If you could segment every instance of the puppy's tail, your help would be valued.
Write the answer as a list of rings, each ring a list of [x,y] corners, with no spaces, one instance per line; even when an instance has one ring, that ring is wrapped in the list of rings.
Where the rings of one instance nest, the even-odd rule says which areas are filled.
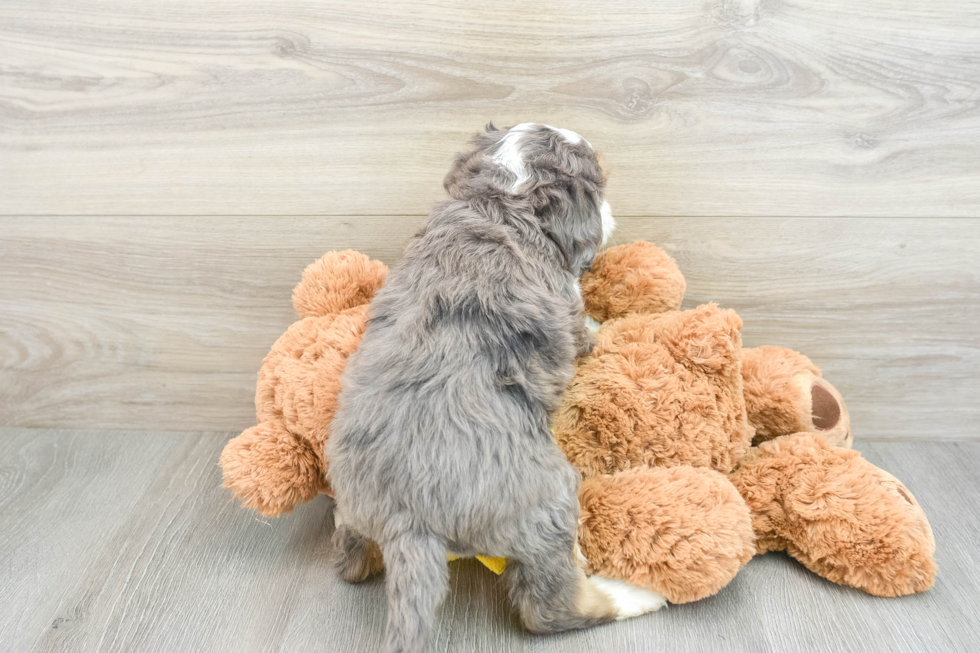
[[[448,570],[445,544],[439,539],[427,534],[418,532],[409,532],[392,538],[382,546],[388,598],[388,613],[384,649],[386,653],[419,653],[423,650],[437,609],[446,595],[448,586]]]

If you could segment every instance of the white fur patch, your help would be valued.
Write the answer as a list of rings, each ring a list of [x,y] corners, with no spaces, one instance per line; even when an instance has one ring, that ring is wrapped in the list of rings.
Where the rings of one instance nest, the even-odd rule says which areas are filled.
[[[590,333],[594,335],[599,331],[601,324],[586,314],[584,318],[585,327]],[[574,282],[574,287],[576,292],[581,299],[582,296],[582,292],[579,280],[577,278]],[[580,552],[578,556],[581,556]]]
[[[614,217],[612,214],[610,205],[607,201],[603,201],[600,212],[602,225],[602,245],[604,246],[616,228],[616,222]]]
[[[529,180],[530,176],[524,164],[521,142],[524,134],[539,125],[535,123],[521,123],[511,128],[498,144],[490,160],[511,172],[516,177],[509,190],[513,193],[518,193],[522,185]],[[556,131],[570,144],[577,144],[584,141],[587,145],[592,146],[582,136],[571,130],[545,125],[540,126]]]
[[[569,144],[577,144],[584,141],[587,145],[592,146],[581,135],[571,130],[556,127],[549,125],[542,125],[554,131],[558,131]]]
[[[617,620],[622,620],[657,611],[666,605],[666,599],[657,593],[631,585],[623,581],[603,578],[591,575],[590,580],[602,591],[611,597],[618,611]]]
[[[515,179],[510,188],[510,192],[517,193],[522,185],[530,179],[530,175],[525,167],[521,147],[521,141],[524,134],[536,125],[533,123],[522,123],[511,128],[498,144],[496,150],[491,159],[495,163],[503,167],[512,173]]]
[[[584,318],[585,325],[587,330],[593,335],[597,334],[602,325],[591,317],[587,315]]]

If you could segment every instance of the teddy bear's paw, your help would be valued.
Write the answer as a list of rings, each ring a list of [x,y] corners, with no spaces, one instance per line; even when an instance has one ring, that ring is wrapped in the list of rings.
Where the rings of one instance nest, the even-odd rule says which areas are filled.
[[[849,520],[836,524],[825,514],[820,515],[820,527],[810,530],[820,543],[807,539],[798,540],[787,551],[813,571],[835,582],[851,586],[878,596],[888,597],[908,595],[925,591],[933,587],[937,566],[934,558],[935,542],[932,530],[924,511],[907,487],[893,476],[862,458],[856,456],[847,470],[837,474],[859,498],[848,512]]]
[[[682,302],[686,286],[684,278],[674,260],[661,249],[650,243],[641,241],[607,249],[596,257],[591,269],[583,275],[581,282],[582,295],[586,313],[599,322],[634,314],[655,314],[678,309]]]
[[[810,429],[821,434],[831,445],[849,449],[853,442],[849,413],[839,392],[826,380],[815,376],[808,382],[810,399],[809,404],[810,410],[806,412],[805,417],[809,422]]]
[[[591,575],[590,580],[602,591],[610,597],[617,611],[616,620],[623,620],[657,611],[666,605],[667,601],[665,597],[655,592],[629,584],[624,581],[599,577]]]
[[[230,489],[243,504],[268,517],[272,517],[289,512],[296,506],[312,499],[321,491],[329,491],[320,468],[319,458],[307,442],[287,430],[281,422],[264,422],[243,432],[225,446],[219,461],[224,477],[223,487]]]
[[[757,532],[768,550],[782,548],[812,571],[834,582],[857,588],[877,596],[898,596],[925,591],[933,585],[936,570],[934,537],[925,514],[909,489],[891,475],[875,466],[852,450],[830,446],[819,434],[801,433],[775,439],[758,446],[731,477],[751,508]]]

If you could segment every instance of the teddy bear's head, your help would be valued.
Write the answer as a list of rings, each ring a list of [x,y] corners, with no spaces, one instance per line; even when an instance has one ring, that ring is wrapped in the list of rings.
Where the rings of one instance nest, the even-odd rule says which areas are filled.
[[[581,359],[554,421],[557,439],[570,461],[588,478],[645,465],[663,466],[692,465],[729,473],[751,445],[784,435],[807,431],[819,433],[833,446],[851,447],[850,417],[841,395],[808,358],[792,350],[777,347],[741,348],[741,320],[736,313],[709,303],[690,310],[679,311],[686,283],[674,259],[651,243],[639,242],[606,249],[580,283],[588,317],[602,323],[596,334],[597,345],[591,354]]]
[[[729,473],[747,449],[753,433],[747,422],[741,375],[741,320],[736,313],[709,303],[688,311],[679,311],[686,285],[676,262],[660,248],[644,241],[611,248],[602,253],[581,280],[583,299],[589,317],[603,323],[596,335],[596,348],[580,361],[554,420],[555,436],[569,460],[588,478],[645,465],[661,466],[692,465]]]

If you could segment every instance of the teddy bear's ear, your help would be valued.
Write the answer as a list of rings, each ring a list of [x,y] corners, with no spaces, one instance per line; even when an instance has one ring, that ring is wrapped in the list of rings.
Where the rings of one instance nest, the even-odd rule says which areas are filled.
[[[323,316],[336,313],[368,303],[383,284],[388,272],[386,265],[353,250],[330,252],[304,269],[302,280],[293,290],[293,304],[300,318]]]
[[[648,242],[639,241],[634,243],[612,247],[597,256],[590,271],[585,273],[581,279],[582,294],[586,313],[593,319],[599,322],[638,313],[660,313],[679,309],[687,285],[674,259],[660,248]]]

